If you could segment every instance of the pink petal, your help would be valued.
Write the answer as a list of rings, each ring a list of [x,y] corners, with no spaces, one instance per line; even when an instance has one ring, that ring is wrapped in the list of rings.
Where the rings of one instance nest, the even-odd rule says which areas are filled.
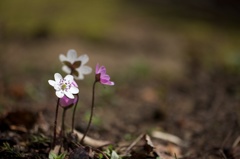
[[[108,81],[101,84],[108,85],[114,85],[114,82],[110,81]]]
[[[106,75],[102,75],[101,73],[101,79],[103,79],[110,80],[110,76],[105,74]]]
[[[106,73],[106,68],[103,66],[101,66],[99,70],[99,73],[104,74]]]
[[[60,100],[60,106],[65,107],[71,106],[77,102],[77,98],[76,97],[73,99],[68,98],[67,96],[63,96]]]
[[[95,74],[99,74],[100,73],[99,70],[99,64],[97,63],[95,71]]]

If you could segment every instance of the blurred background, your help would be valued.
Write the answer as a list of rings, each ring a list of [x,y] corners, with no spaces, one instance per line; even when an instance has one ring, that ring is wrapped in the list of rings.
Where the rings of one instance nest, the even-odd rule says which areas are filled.
[[[62,65],[59,60],[59,54],[66,54],[69,49],[75,49],[79,55],[87,53],[90,58],[88,65],[94,69],[97,62],[106,66],[108,73],[116,84],[112,87],[98,85],[96,93],[96,104],[94,124],[90,134],[95,137],[102,138],[109,138],[113,140],[130,139],[141,132],[147,132],[155,129],[169,132],[177,135],[188,141],[193,145],[204,148],[204,142],[212,139],[212,145],[221,144],[222,140],[230,133],[232,137],[228,144],[233,142],[239,131],[240,111],[239,101],[240,97],[240,19],[240,2],[236,0],[204,0],[198,1],[184,0],[118,0],[112,1],[108,0],[80,1],[74,0],[66,2],[54,0],[50,1],[44,0],[29,1],[25,0],[0,0],[0,111],[4,112],[13,109],[24,109],[36,111],[43,111],[45,115],[51,118],[55,109],[56,99],[53,88],[48,85],[47,80],[52,79],[55,72],[64,73],[61,69]],[[89,115],[91,99],[91,89],[94,78],[93,72],[82,81],[78,81],[80,92],[80,103],[78,109],[77,126],[78,130],[84,130]]]

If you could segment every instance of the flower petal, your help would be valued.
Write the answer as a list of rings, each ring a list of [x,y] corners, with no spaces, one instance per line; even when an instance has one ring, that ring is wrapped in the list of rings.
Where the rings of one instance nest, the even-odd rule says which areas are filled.
[[[78,76],[74,78],[77,80],[83,80],[84,78],[83,74],[79,72]]]
[[[61,74],[57,73],[55,73],[54,76],[55,81],[58,83],[62,78]]]
[[[101,81],[102,84],[107,85],[114,85],[115,83],[111,81]]]
[[[76,87],[71,87],[69,91],[73,94],[75,94],[79,93],[79,89]]]
[[[81,61],[81,65],[85,65],[89,60],[89,58],[87,54],[85,54],[80,56],[76,59],[80,61]]]
[[[73,99],[74,99],[74,98],[73,94],[68,91],[65,91],[64,93],[68,98]]]
[[[73,85],[71,86],[78,87],[77,83],[73,80],[71,84]]]
[[[68,61],[67,57],[65,55],[61,54],[59,55],[59,59],[62,63],[64,61]]]
[[[101,66],[100,68],[98,63],[96,66],[95,74],[96,72],[96,81],[102,83],[100,84],[109,85],[114,85],[115,83],[111,81],[110,80],[110,76],[106,74],[106,70],[105,66]]]
[[[64,95],[63,91],[56,91],[56,95],[58,98],[62,98]]]
[[[59,103],[60,101],[60,106],[65,107],[71,106],[77,102],[77,98],[71,99],[64,95],[60,100]]]
[[[74,49],[70,49],[69,51],[68,49],[67,56],[68,61],[70,61],[72,63],[77,60],[77,53]]]
[[[72,82],[73,80],[73,76],[71,75],[66,75],[64,79],[66,79],[68,81]]]
[[[65,65],[62,67],[62,69],[65,73],[70,74],[71,71],[70,68]]]
[[[88,66],[82,66],[77,69],[77,70],[79,73],[86,74],[90,74],[92,72],[92,68]]]
[[[106,74],[106,68],[103,66],[102,65],[99,69],[99,73],[104,74]]]
[[[54,88],[56,91],[60,91],[61,90],[61,86],[60,85],[56,83],[54,86]]]
[[[110,80],[110,76],[106,74],[101,74],[101,77],[99,78],[103,79]]]
[[[110,81],[106,79],[102,79],[101,77],[100,81],[103,85],[104,84]]]
[[[99,64],[97,63],[95,70],[95,74],[99,74],[100,73],[99,70]]]
[[[111,81],[110,82],[109,80],[108,85],[115,85],[115,83]]]
[[[48,82],[51,86],[55,87],[53,86],[57,83],[53,80],[48,80]]]

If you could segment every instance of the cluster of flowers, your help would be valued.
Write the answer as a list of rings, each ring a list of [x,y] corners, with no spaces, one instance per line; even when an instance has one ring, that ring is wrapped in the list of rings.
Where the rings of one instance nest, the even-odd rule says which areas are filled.
[[[85,54],[78,57],[77,52],[74,50],[70,50],[67,52],[67,56],[60,54],[59,58],[60,60],[63,64],[62,69],[67,75],[63,78],[61,74],[57,73],[54,74],[54,80],[48,80],[48,83],[52,86],[53,86],[56,92],[56,96],[58,97],[58,102],[57,102],[55,118],[54,127],[54,134],[53,145],[55,145],[56,135],[56,127],[57,123],[58,107],[61,106],[64,110],[64,114],[65,114],[65,110],[74,106],[74,109],[72,119],[72,133],[74,129],[74,120],[75,112],[78,101],[79,96],[78,95],[79,91],[78,84],[74,81],[77,80],[82,80],[84,79],[84,75],[90,74],[92,72],[92,68],[88,66],[84,65],[89,61],[89,57]],[[103,66],[99,66],[99,64],[96,65],[95,74],[95,80],[93,86],[93,96],[92,101],[91,114],[86,132],[85,132],[81,142],[83,142],[84,138],[85,137],[87,133],[92,120],[93,109],[94,105],[94,96],[95,84],[99,82],[100,83],[106,85],[114,85],[114,82],[110,81],[110,77],[106,72],[106,68]],[[63,120],[62,125],[62,129],[61,131],[63,136],[64,132],[64,118]],[[65,115],[62,116],[63,119]]]

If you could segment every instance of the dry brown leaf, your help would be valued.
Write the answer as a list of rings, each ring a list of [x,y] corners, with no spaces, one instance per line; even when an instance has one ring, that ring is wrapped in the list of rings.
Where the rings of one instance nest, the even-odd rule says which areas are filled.
[[[91,138],[87,136],[86,136],[84,140],[84,143],[91,146],[96,147],[100,147],[110,144],[110,142],[108,141],[98,140]],[[74,130],[74,134],[76,134],[80,140],[83,136],[83,134],[76,130]]]

